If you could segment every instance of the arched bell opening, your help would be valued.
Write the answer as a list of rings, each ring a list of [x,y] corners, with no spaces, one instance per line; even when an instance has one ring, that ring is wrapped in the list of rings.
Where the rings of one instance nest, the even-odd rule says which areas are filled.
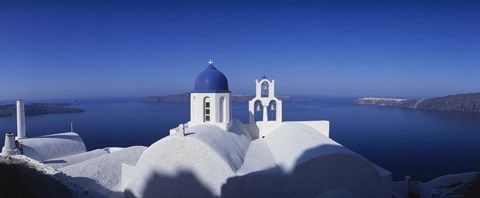
[[[269,92],[270,86],[269,82],[265,81],[263,83],[262,81],[261,88],[261,97],[269,97]]]
[[[263,119],[262,114],[263,116],[263,107],[261,103],[261,101],[257,100],[254,104],[254,119],[255,123],[257,121],[262,121]]]
[[[274,121],[278,118],[276,118],[277,112],[277,102],[275,100],[271,100],[269,104],[267,110],[268,108],[268,120],[270,121]]]

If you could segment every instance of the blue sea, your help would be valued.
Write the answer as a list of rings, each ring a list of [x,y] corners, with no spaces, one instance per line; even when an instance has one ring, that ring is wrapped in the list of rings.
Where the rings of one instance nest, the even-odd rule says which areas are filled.
[[[363,106],[351,104],[352,98],[310,98],[306,100],[290,102],[284,102],[284,120],[330,120],[330,137],[348,148],[364,156],[373,162],[392,172],[394,180],[402,180],[405,175],[409,175],[415,180],[426,181],[442,175],[472,171],[479,171],[480,165],[480,114],[470,113],[426,111],[377,106]],[[189,120],[189,104],[185,103],[177,104],[145,104],[136,102],[132,99],[84,99],[71,106],[85,109],[85,113],[53,114],[30,116],[26,118],[28,135],[32,137],[48,134],[70,131],[70,121],[74,122],[74,130],[82,136],[89,150],[111,146],[118,146],[125,147],[135,145],[149,146],[156,141],[168,135],[169,130]],[[233,102],[233,115],[244,122],[248,121],[248,103]],[[4,133],[8,131],[16,132],[16,116],[0,117],[0,131]],[[3,144],[3,134],[1,139]]]

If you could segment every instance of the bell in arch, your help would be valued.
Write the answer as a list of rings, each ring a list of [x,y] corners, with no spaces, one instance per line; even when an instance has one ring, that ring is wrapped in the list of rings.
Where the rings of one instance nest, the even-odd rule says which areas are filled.
[[[258,102],[256,111],[261,111],[260,102],[259,104]]]
[[[272,103],[271,108],[272,111],[275,110],[275,104],[273,104]]]

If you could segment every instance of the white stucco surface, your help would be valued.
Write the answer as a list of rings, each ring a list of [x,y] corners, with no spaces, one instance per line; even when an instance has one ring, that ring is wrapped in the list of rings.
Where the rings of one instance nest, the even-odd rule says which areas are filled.
[[[263,122],[261,121],[248,124],[245,124],[245,126],[249,131],[253,139],[262,138],[263,138],[269,135],[269,133],[276,129],[276,128],[285,124],[296,123],[303,124],[308,126],[312,128],[317,132],[322,133],[324,136],[329,137],[329,121],[323,120],[320,120],[316,121],[291,121],[279,122],[273,121]]]
[[[343,153],[354,154],[354,153],[331,139],[323,135],[314,129],[306,125],[298,123],[283,123],[281,126],[273,130],[264,140],[268,146],[277,164],[286,172],[293,171],[296,166],[303,162],[315,157],[322,155]]]
[[[88,160],[107,154],[110,152],[106,149],[96,149],[94,150],[69,156],[60,158],[49,159],[42,162],[48,165],[56,169],[57,169],[75,164]]]
[[[7,133],[5,136],[4,146],[2,148],[0,156],[6,156],[15,155],[20,153],[16,146],[15,142],[15,138],[13,133]]]
[[[185,136],[175,134],[162,139],[156,142],[152,145],[143,153],[135,167],[125,166],[124,168],[125,172],[122,183],[126,188],[127,195],[138,197],[200,197],[219,196],[221,193],[221,188],[228,178],[234,176],[237,169],[241,168],[245,154],[251,141],[249,134],[241,122],[237,120],[233,120],[232,126],[228,132],[221,129],[214,125],[199,125],[187,128]]]
[[[49,135],[41,136],[33,138],[28,138],[20,139],[21,147],[24,155],[29,157],[38,161],[44,161],[50,159],[63,157],[77,154],[85,152],[86,148],[84,143],[82,139],[77,133],[71,132],[67,132],[65,133],[61,133]]]
[[[252,141],[247,152],[245,156],[244,163],[240,169],[235,173],[238,175],[244,175],[266,170],[276,170],[277,166],[273,157],[270,152],[268,147],[263,139],[257,139]]]
[[[232,119],[231,106],[231,102],[230,93],[198,93],[192,92],[190,99],[190,120],[187,124],[192,127],[203,123],[214,124],[227,131],[229,125],[228,124]],[[205,101],[207,97],[210,102],[210,121],[204,121]]]
[[[284,123],[283,125],[275,129],[264,139],[276,163],[284,173],[284,176],[274,183],[279,186],[277,191],[265,191],[266,194],[271,195],[276,193],[280,196],[295,197],[312,197],[316,196],[325,197],[336,195],[362,197],[386,197],[391,196],[391,174],[383,169],[379,169],[365,158],[344,147],[311,127],[300,123]]]
[[[244,166],[237,172],[237,176],[229,178],[222,188],[222,196],[227,197],[351,197],[391,197],[391,177],[389,172],[376,166],[363,157],[342,146],[313,128],[304,124],[292,122],[287,122],[278,127],[263,139],[254,140],[249,147],[257,152],[265,152],[269,151],[274,161],[266,163],[259,159],[251,160],[258,162],[251,163],[250,149],[247,153]],[[265,155],[256,153],[256,158]],[[257,171],[254,167],[261,167],[265,167]],[[260,146],[263,141],[267,148]]]
[[[72,165],[61,168],[59,170],[69,177],[73,183],[83,187],[88,190],[93,192],[97,192],[102,195],[109,197],[115,196],[119,194],[119,189],[121,178],[121,168],[123,164],[135,165],[141,154],[145,151],[146,147],[142,146],[132,146],[113,153],[102,155],[101,156]]]
[[[244,156],[248,149],[251,139],[250,135],[242,123],[238,119],[232,120],[232,125],[228,132],[219,128],[215,126],[203,125],[198,126],[186,131],[186,135],[192,134],[188,138],[193,138],[198,140],[206,144],[215,152],[222,158],[223,158],[228,165],[235,171],[241,167],[243,163]]]
[[[388,197],[391,192],[391,180],[390,173],[376,166],[363,157],[353,152],[332,140],[313,128],[301,123],[284,123],[275,129],[265,138],[252,141],[243,124],[236,120],[229,133],[213,125],[198,125],[194,127],[187,128],[186,136],[175,134],[157,141],[143,153],[136,166],[123,165],[122,174],[122,184],[125,189],[127,197],[208,197],[212,196],[233,197],[323,197],[337,196],[358,197]]]
[[[316,130],[315,131],[322,133],[325,137],[329,137],[330,125],[329,121],[325,120],[317,120],[313,121],[289,121],[283,122],[287,124],[290,123],[296,123],[303,124],[312,128]]]
[[[26,138],[27,134],[26,133],[25,112],[24,102],[21,100],[17,100],[16,102],[16,106],[17,124],[17,138],[19,139]]]

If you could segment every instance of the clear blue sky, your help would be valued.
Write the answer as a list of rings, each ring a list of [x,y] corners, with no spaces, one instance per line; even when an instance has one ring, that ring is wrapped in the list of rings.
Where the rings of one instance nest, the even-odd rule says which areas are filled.
[[[264,74],[277,80],[277,91],[283,95],[428,97],[467,92],[480,92],[480,1],[474,1],[318,1],[243,1],[239,2],[229,1],[170,1],[36,1],[0,1],[0,100],[20,98],[66,98],[158,95],[191,91],[197,74],[207,66],[208,59],[213,59],[216,67],[228,76],[231,91],[236,94],[254,94],[254,80]]]

